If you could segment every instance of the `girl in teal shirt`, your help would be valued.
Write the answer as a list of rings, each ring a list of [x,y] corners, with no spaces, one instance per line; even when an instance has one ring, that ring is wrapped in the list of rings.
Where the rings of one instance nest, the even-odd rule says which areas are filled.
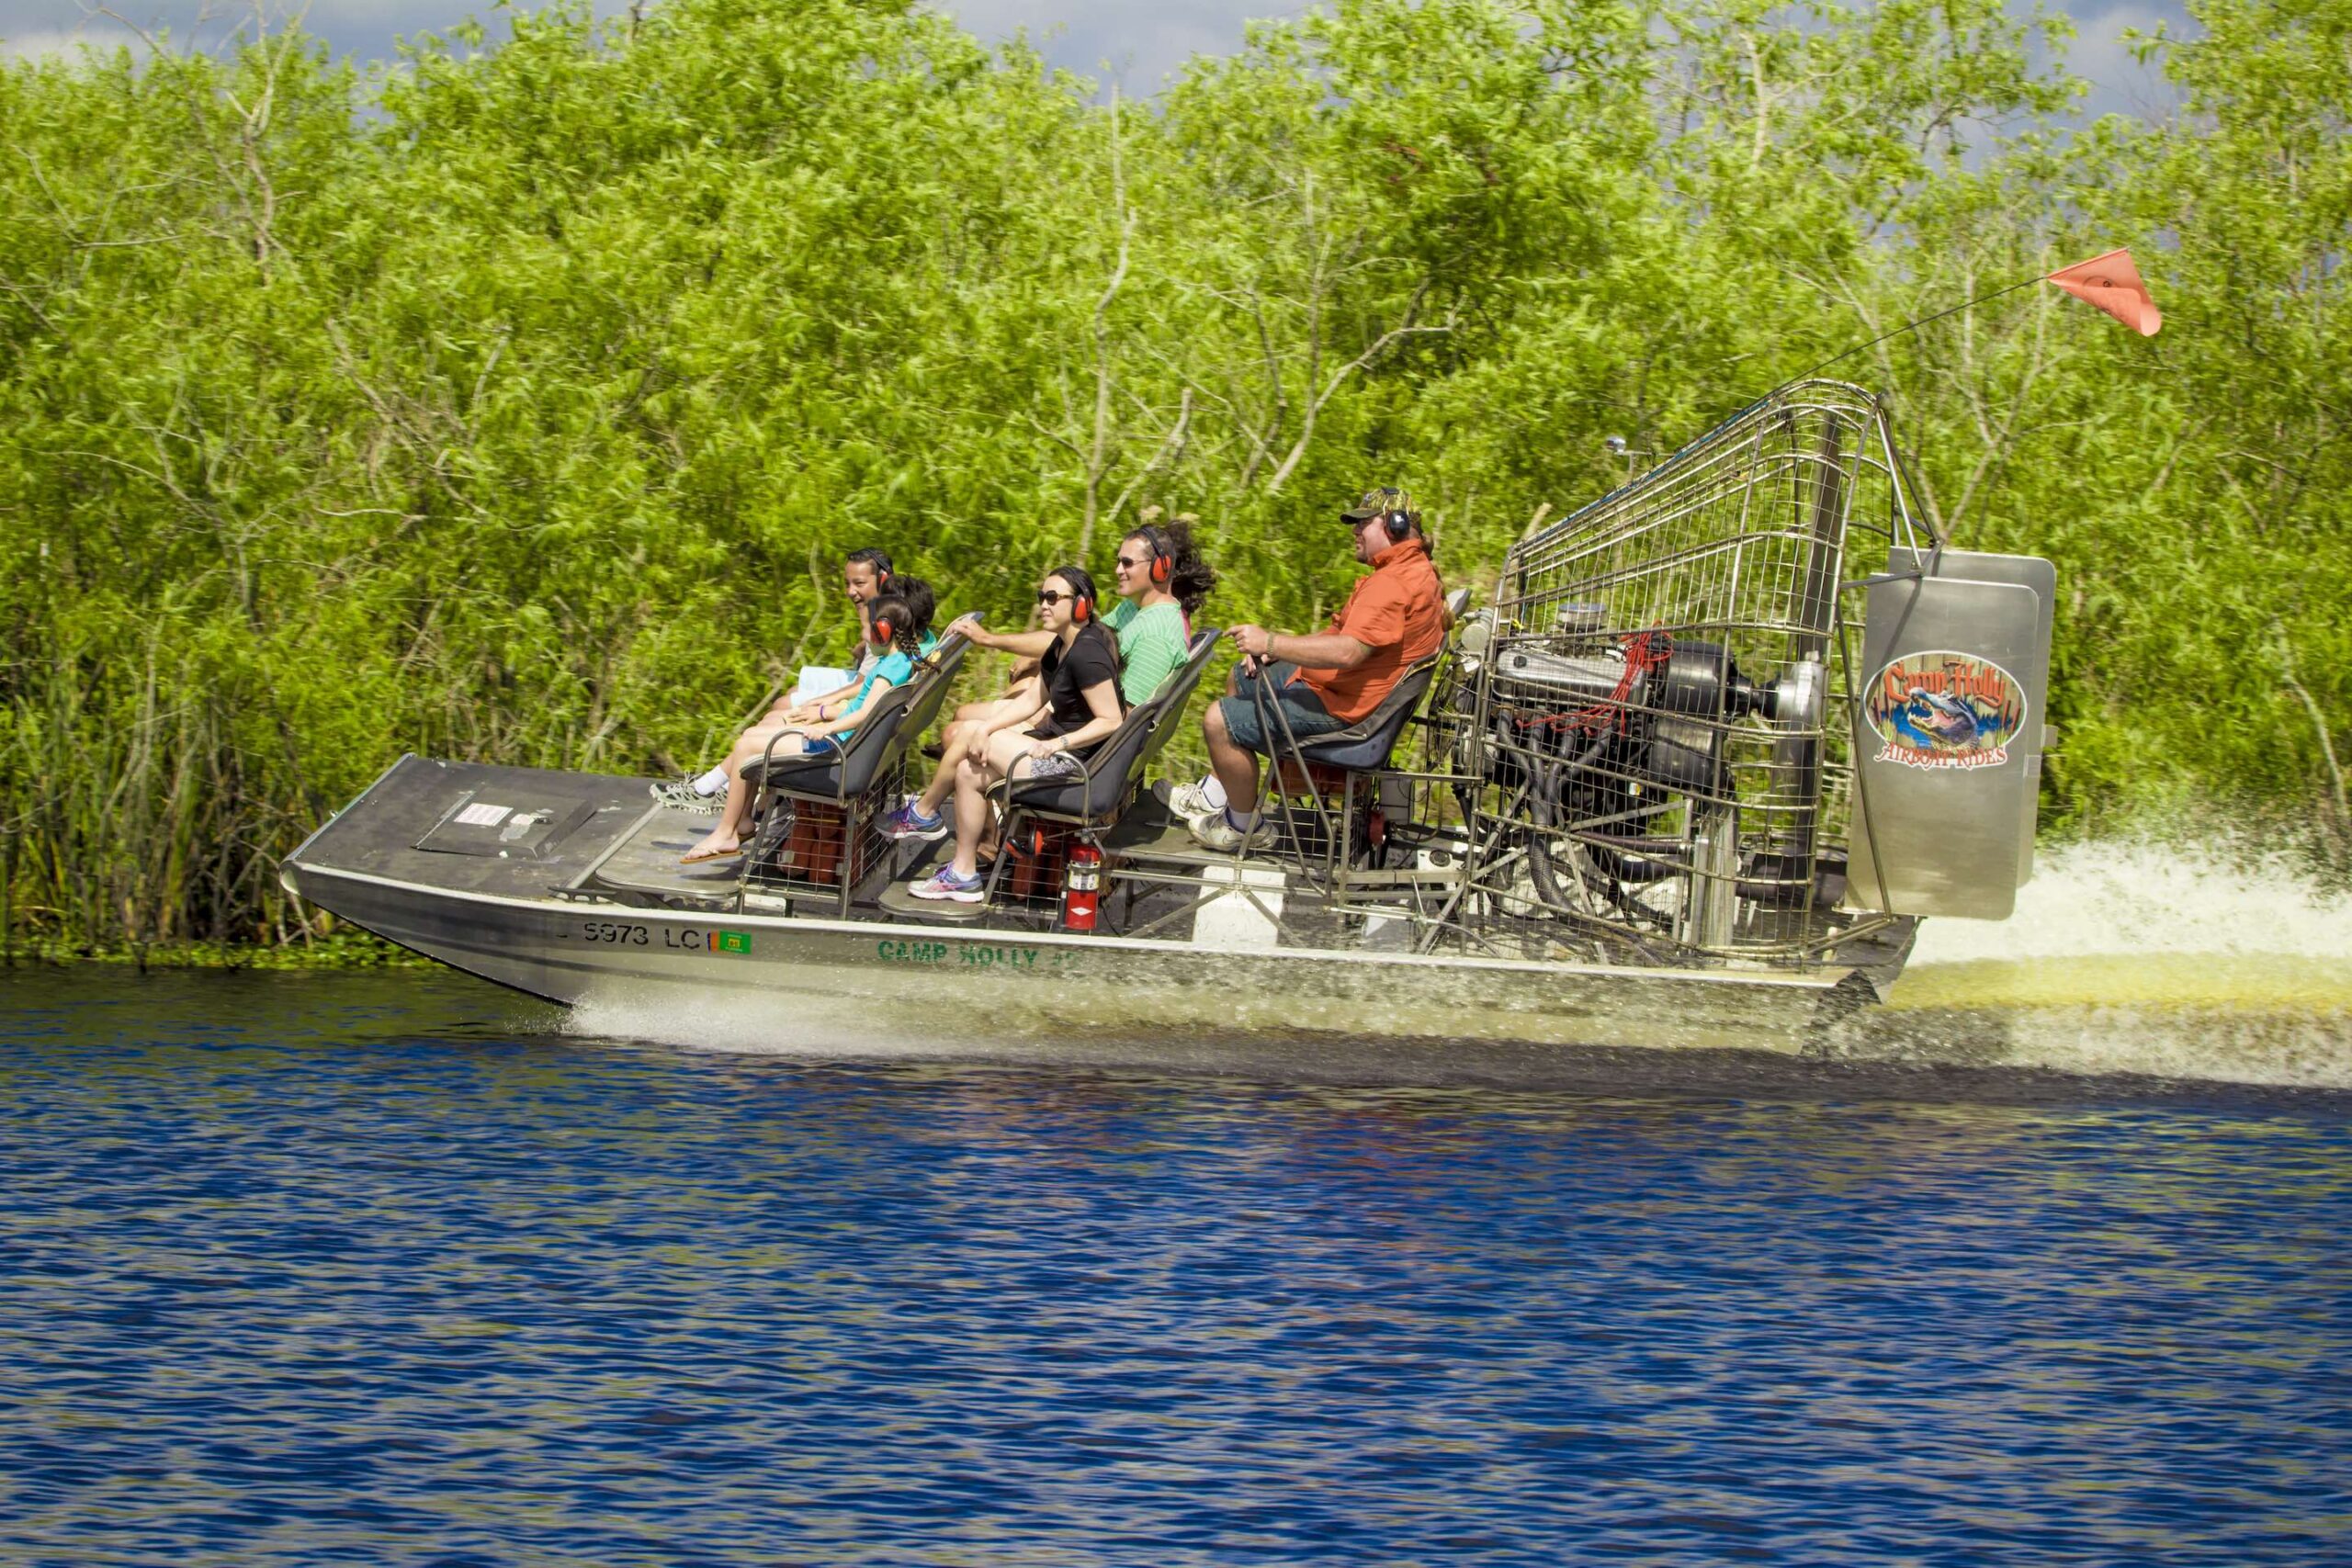
[[[764,723],[743,732],[727,761],[728,791],[717,826],[682,857],[682,863],[695,864],[739,854],[753,794],[740,773],[745,764],[758,758],[817,755],[838,750],[855,735],[857,716],[879,693],[912,680],[918,664],[937,646],[929,625],[935,599],[921,579],[900,578],[890,592],[873,599],[866,607],[868,643],[881,653],[851,696],[836,704],[820,705],[815,721],[786,727]]]

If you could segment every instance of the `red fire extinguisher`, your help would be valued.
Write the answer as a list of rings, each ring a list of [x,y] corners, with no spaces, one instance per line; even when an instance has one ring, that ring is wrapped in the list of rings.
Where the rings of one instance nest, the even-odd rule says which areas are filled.
[[[1089,932],[1095,931],[1102,855],[1097,845],[1081,840],[1072,844],[1066,858],[1062,927],[1068,931]]]

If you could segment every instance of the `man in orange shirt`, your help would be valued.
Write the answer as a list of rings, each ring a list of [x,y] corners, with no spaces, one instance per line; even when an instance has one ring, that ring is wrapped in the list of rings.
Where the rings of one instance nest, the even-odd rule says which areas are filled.
[[[1411,662],[1437,650],[1444,635],[1443,592],[1419,529],[1419,516],[1401,489],[1370,491],[1340,516],[1351,529],[1356,560],[1371,566],[1325,634],[1277,634],[1255,625],[1234,626],[1226,632],[1246,657],[1223,697],[1204,713],[1204,730],[1224,803],[1216,807],[1201,790],[1177,791],[1201,809],[1187,818],[1193,836],[1207,848],[1228,852],[1264,845],[1272,834],[1258,814],[1259,757],[1283,743],[1280,726],[1269,736],[1261,698],[1278,703],[1291,736],[1300,741],[1346,728],[1373,713]]]

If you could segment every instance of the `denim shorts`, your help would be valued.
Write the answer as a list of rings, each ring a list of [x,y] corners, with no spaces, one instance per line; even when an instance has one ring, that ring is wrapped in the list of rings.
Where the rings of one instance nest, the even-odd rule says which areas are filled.
[[[1275,661],[1253,677],[1245,665],[1238,668],[1237,694],[1218,699],[1228,734],[1242,748],[1269,756],[1283,741],[1282,725],[1286,723],[1291,739],[1303,741],[1346,728],[1349,723],[1331,715],[1311,687],[1289,680],[1298,667],[1287,661]],[[1281,707],[1282,719],[1266,718],[1275,727],[1271,739],[1265,733],[1267,723],[1261,723],[1261,706],[1269,697]]]

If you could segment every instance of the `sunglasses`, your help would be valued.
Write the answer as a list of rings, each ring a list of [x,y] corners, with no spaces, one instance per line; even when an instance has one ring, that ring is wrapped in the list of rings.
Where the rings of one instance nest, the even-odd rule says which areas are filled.
[[[1042,605],[1052,606],[1066,601],[1075,603],[1077,596],[1050,589],[1038,591],[1035,601]]]
[[[1122,570],[1143,570],[1150,564],[1149,558],[1131,558],[1123,555],[1116,558],[1116,565]]]

